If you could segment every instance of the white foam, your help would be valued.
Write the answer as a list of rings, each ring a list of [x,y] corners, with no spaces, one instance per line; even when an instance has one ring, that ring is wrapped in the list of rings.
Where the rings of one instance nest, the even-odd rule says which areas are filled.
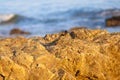
[[[0,24],[3,23],[9,22],[10,21],[16,17],[16,14],[0,14]]]

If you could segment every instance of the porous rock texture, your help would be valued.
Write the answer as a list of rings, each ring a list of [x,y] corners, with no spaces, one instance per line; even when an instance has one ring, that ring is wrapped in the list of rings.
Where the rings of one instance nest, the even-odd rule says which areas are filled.
[[[40,37],[24,38],[25,37],[9,38],[1,39],[0,42],[0,80],[120,80],[120,33],[110,33],[104,30],[97,30],[81,29],[77,28],[77,29],[74,28],[70,30],[54,34],[48,34],[44,37]]]

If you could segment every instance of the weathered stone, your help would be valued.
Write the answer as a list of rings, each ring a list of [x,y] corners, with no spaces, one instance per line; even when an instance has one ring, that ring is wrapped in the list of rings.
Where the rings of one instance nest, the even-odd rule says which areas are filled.
[[[120,33],[108,33],[107,31],[103,30],[94,30],[79,28],[75,28],[68,31],[62,32],[56,34],[46,35],[44,38],[40,37],[26,38],[22,37],[12,38],[1,39],[0,42],[0,79],[3,80],[119,80],[120,78]]]
[[[17,28],[15,28],[10,31],[11,36],[13,34],[27,34],[27,35],[32,33],[28,32],[26,32],[21,30]]]
[[[114,16],[114,17],[106,19],[106,26],[109,27],[116,26],[120,26],[120,16]]]

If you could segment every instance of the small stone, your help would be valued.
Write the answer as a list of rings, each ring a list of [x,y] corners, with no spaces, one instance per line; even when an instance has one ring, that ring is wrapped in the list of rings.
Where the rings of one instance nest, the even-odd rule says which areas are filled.
[[[28,32],[26,32],[21,30],[17,28],[15,28],[10,31],[11,36],[13,34],[27,34],[27,35],[32,33]]]

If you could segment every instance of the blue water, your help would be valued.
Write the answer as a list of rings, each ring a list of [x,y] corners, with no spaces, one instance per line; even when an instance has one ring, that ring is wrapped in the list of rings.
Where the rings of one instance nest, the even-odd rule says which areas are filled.
[[[3,14],[17,14],[23,17],[15,23],[12,24],[0,25],[0,34],[3,35],[8,35],[10,30],[13,28],[19,28],[23,30],[31,32],[33,34],[30,36],[35,36],[37,35],[42,36],[48,33],[55,33],[63,30],[67,30],[73,27],[78,26],[84,26],[90,28],[99,28],[108,30],[110,32],[120,32],[120,27],[112,28],[106,28],[105,23],[105,19],[110,17],[114,15],[120,15],[120,0],[0,0],[0,13]]]

